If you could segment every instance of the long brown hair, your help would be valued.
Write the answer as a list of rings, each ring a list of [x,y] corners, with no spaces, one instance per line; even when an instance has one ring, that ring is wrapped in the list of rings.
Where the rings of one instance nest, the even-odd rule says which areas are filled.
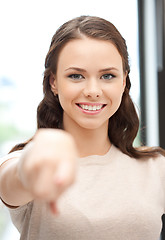
[[[109,120],[109,124],[108,133],[110,141],[124,153],[132,157],[139,158],[149,157],[153,157],[160,153],[165,154],[164,150],[158,147],[156,148],[148,148],[142,149],[138,148],[134,148],[133,143],[138,131],[139,127],[139,120],[133,103],[129,93],[131,85],[129,76],[130,70],[128,53],[126,43],[124,39],[114,25],[108,21],[104,19],[98,17],[84,16],[80,16],[82,17],[75,18],[69,21],[64,24],[57,30],[52,39],[50,47],[45,60],[45,69],[44,73],[43,86],[44,98],[40,103],[37,109],[37,128],[55,128],[62,129],[63,115],[63,110],[60,104],[58,97],[53,95],[49,82],[49,78],[51,73],[56,74],[58,57],[61,49],[68,42],[74,39],[81,39],[83,34],[84,35],[91,38],[107,41],[111,41],[118,50],[122,58],[123,66],[123,71],[127,74],[125,91],[124,91],[120,107],[117,111]],[[11,151],[18,149],[22,149],[29,141],[20,145],[15,146]]]

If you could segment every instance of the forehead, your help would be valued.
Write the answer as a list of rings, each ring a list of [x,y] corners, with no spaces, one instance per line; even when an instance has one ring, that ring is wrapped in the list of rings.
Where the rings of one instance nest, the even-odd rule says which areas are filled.
[[[68,41],[70,42],[66,43],[60,52],[58,59],[58,63],[57,67],[64,66],[70,64],[77,65],[82,65],[91,64],[91,60],[96,66],[101,64],[106,65],[104,64],[110,65],[112,64],[119,67],[122,67],[122,58],[116,47],[111,41],[100,40],[86,37],[82,37],[84,38]]]

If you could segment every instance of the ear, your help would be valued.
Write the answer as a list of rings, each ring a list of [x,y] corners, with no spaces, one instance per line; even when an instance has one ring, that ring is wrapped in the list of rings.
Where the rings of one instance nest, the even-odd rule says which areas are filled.
[[[125,72],[123,78],[123,92],[124,92],[126,85],[127,72]]]
[[[49,79],[49,83],[51,87],[51,89],[54,95],[58,94],[58,91],[57,88],[58,90],[57,85],[57,81],[54,74],[52,73],[51,72]]]

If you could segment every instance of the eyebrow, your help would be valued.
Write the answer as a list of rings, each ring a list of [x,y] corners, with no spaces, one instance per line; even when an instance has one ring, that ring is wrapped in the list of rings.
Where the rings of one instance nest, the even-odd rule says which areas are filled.
[[[81,72],[86,72],[86,70],[81,68],[75,67],[70,67],[64,70],[66,71],[71,70],[75,70]],[[113,70],[118,71],[118,69],[114,67],[110,67],[108,68],[107,68],[99,70],[99,72],[104,72]]]
[[[75,70],[81,72],[85,72],[87,71],[81,68],[75,67],[70,67],[64,70],[66,71],[71,70]]]
[[[119,71],[117,68],[113,67],[108,67],[110,68],[107,68],[99,70],[99,72],[103,72],[110,71],[112,70]]]

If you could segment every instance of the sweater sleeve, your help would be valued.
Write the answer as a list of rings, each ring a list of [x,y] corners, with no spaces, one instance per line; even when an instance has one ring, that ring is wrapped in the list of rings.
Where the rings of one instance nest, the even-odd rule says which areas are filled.
[[[9,208],[9,212],[10,212],[11,219],[13,223],[20,233],[22,232],[22,229],[26,221],[27,224],[27,219],[31,218],[30,217],[31,211],[33,204],[33,202],[30,202],[25,205],[18,207],[14,209]]]

